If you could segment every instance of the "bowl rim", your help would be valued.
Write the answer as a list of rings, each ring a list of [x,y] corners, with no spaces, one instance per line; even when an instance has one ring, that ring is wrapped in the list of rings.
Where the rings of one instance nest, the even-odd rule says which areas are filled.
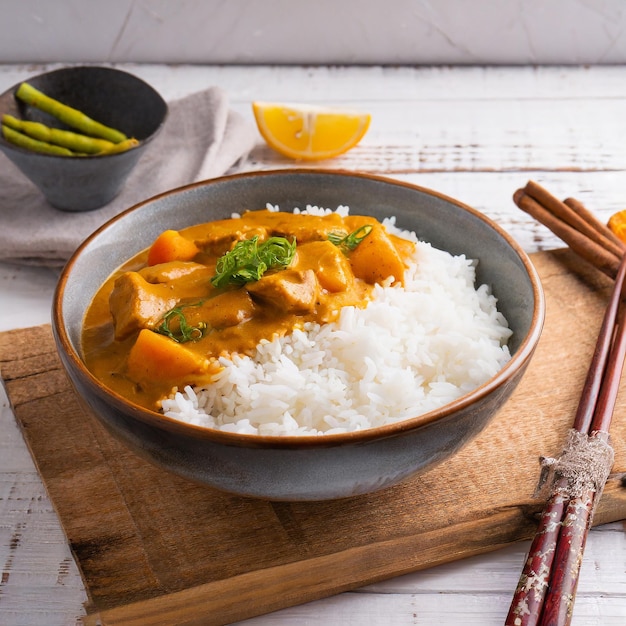
[[[74,367],[97,395],[110,398],[122,405],[137,419],[159,429],[201,440],[208,440],[237,447],[253,448],[318,448],[363,443],[397,436],[444,419],[486,397],[522,369],[532,356],[542,333],[546,310],[545,296],[538,273],[528,255],[517,241],[495,222],[476,209],[444,194],[412,183],[374,174],[339,169],[329,170],[305,168],[288,168],[236,173],[183,185],[148,198],[124,210],[103,224],[83,241],[70,257],[62,270],[53,296],[52,325],[57,343]],[[108,388],[88,370],[79,353],[74,349],[63,322],[63,294],[74,265],[84,249],[106,230],[129,214],[159,199],[197,188],[234,180],[270,177],[277,175],[309,175],[315,174],[371,180],[412,189],[448,202],[468,212],[497,232],[518,256],[530,280],[533,294],[533,312],[529,331],[510,360],[489,380],[458,398],[434,410],[390,424],[350,432],[319,435],[266,435],[234,433],[192,424],[168,417],[140,406]]]
[[[141,78],[130,72],[109,66],[79,64],[81,65],[69,65],[29,76],[11,86],[0,94],[0,100],[4,97],[15,93],[19,85],[30,80],[46,76],[78,70],[96,70],[125,75],[144,85],[161,101],[164,109],[164,114],[159,124],[150,135],[140,141],[138,145],[121,152],[101,154],[86,154],[80,156],[80,162],[114,158],[147,145],[158,135],[163,128],[169,114],[169,107],[167,102],[159,92],[150,84]],[[3,150],[11,150],[21,154],[39,157],[48,159],[75,160],[77,156],[45,153],[32,151],[7,141],[0,131],[0,144]],[[0,117],[4,112],[0,110]]]

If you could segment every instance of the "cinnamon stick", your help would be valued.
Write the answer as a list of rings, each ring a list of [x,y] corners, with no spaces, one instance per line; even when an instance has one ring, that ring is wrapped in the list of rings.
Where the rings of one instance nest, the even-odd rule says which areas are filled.
[[[574,198],[567,198],[562,202],[574,211],[583,219],[595,228],[599,232],[603,234],[606,238],[614,243],[618,248],[620,250],[624,251],[626,248],[626,244],[605,224],[599,221],[595,215],[590,210],[586,208],[582,202]]]
[[[608,227],[604,225],[589,211],[584,208],[581,203],[574,202],[574,207],[571,206],[572,200],[568,203],[562,202],[537,183],[531,180],[527,184],[524,190],[526,194],[535,200],[550,212],[591,240],[608,250],[619,258],[624,252],[624,245],[615,241],[613,234]]]
[[[616,253],[596,241],[597,237],[593,239],[572,225],[549,210],[526,192],[526,188],[516,191],[513,197],[514,201],[519,208],[526,212],[549,229],[569,246],[572,250],[611,278],[616,277],[621,255]],[[572,209],[563,204],[572,214]],[[553,209],[554,204],[550,203]],[[585,230],[589,230],[588,225]]]

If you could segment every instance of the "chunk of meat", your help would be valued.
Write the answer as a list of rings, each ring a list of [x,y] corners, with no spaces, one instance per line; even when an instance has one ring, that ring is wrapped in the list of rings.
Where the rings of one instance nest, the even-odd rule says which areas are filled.
[[[219,329],[235,326],[254,317],[255,305],[249,293],[244,289],[235,289],[210,298],[202,302],[197,306],[184,308],[185,318],[192,327],[204,322],[208,327]]]
[[[267,230],[269,236],[279,236],[284,237],[290,241],[295,237],[299,245],[306,242],[326,240],[329,233],[343,229],[343,218],[337,213],[331,213],[321,216],[316,216],[311,219],[302,216],[295,220],[293,214],[280,212],[256,211],[244,213],[244,220],[250,225],[263,225]]]
[[[231,250],[238,241],[251,239],[255,236],[258,236],[260,241],[265,240],[268,236],[267,229],[260,226],[241,223],[237,228],[233,228],[232,220],[220,220],[212,223],[209,232],[204,236],[195,240],[196,246],[204,252],[211,255],[220,256]]]
[[[121,340],[144,328],[152,328],[158,323],[166,312],[176,306],[178,299],[172,292],[168,284],[149,284],[139,273],[130,271],[124,273],[116,279],[114,286],[109,298],[109,306],[113,319],[116,339]]]
[[[285,270],[263,276],[260,280],[248,284],[247,289],[251,296],[281,311],[292,313],[306,313],[314,310],[316,305],[319,292],[319,285],[313,270],[309,269],[304,271],[292,270]]]

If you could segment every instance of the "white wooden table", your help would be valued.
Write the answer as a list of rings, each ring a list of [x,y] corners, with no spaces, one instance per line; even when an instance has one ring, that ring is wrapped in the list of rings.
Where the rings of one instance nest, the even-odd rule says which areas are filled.
[[[360,170],[405,180],[443,192],[477,208],[504,226],[530,252],[562,246],[558,240],[514,206],[511,193],[532,177],[559,197],[575,196],[604,218],[626,206],[626,67],[481,68],[285,67],[122,66],[151,83],[169,100],[211,85],[220,85],[229,93],[233,108],[251,119],[251,100],[295,101],[355,106],[372,112],[372,126],[361,144],[347,155],[318,167]],[[0,625],[51,626],[79,624],[86,593],[54,511],[21,436],[3,391],[0,434]],[[404,576],[355,591],[246,621],[249,626],[276,624],[343,626],[455,624],[499,625],[504,621],[528,545],[522,542],[496,552]],[[626,537],[623,523],[615,523],[592,530],[586,550],[573,621],[574,626],[620,626],[626,623]],[[56,276],[55,271],[0,264],[0,331],[47,323]],[[260,143],[240,170],[294,167]],[[0,66],[0,91],[48,67]]]

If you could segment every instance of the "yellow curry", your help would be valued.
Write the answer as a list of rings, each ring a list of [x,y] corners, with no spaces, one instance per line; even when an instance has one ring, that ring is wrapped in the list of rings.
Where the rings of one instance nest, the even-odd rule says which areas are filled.
[[[140,405],[157,410],[160,401],[176,388],[209,383],[220,369],[218,357],[236,354],[252,354],[259,342],[287,334],[308,322],[327,323],[336,319],[341,308],[348,305],[365,307],[377,282],[403,283],[405,268],[415,250],[413,242],[389,234],[383,225],[374,218],[362,216],[342,216],[336,213],[318,216],[261,210],[246,212],[240,217],[211,222],[176,231],[165,231],[147,249],[130,260],[104,283],[87,310],[83,331],[83,352],[88,369],[108,387]]]

